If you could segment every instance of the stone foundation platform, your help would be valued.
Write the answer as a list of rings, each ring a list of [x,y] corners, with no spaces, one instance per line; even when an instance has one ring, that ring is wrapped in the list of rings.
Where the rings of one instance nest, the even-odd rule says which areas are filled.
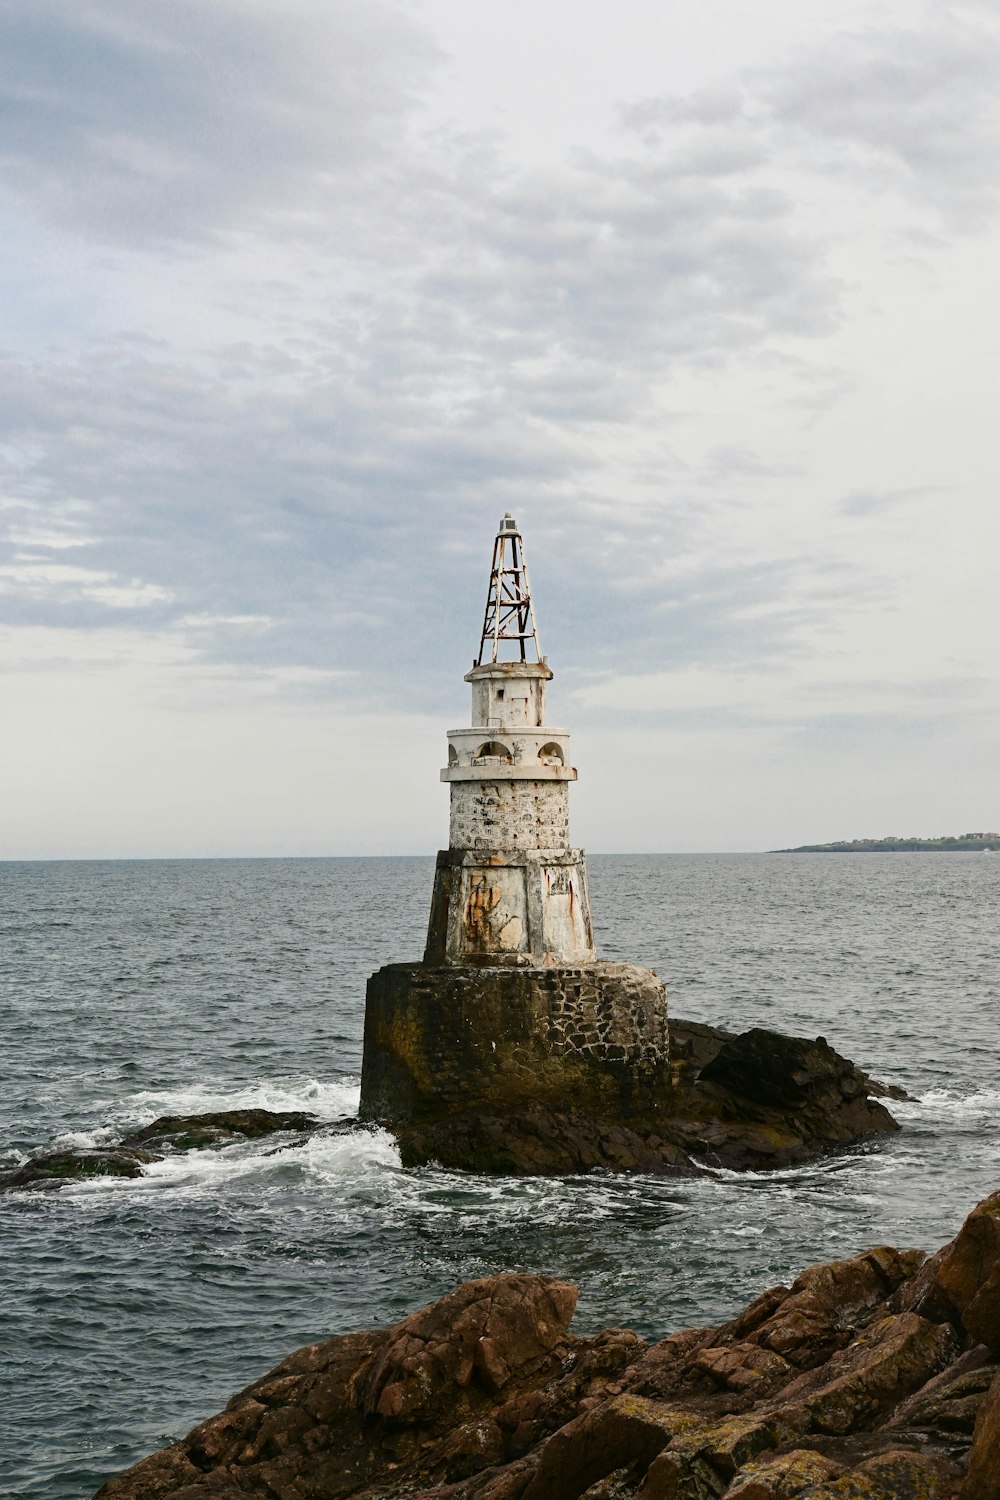
[[[371,976],[367,991],[360,1119],[395,1126],[438,1122],[473,1111],[506,1116],[541,1107],[565,1110],[568,1106],[601,1120],[656,1116],[667,1085],[667,1002],[665,988],[652,971],[628,964],[597,962],[576,967],[529,968],[408,964],[387,965]]]

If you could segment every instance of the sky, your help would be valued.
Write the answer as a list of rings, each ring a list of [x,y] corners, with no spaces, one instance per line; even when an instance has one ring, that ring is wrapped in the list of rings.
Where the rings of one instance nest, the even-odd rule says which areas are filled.
[[[550,721],[573,732],[572,837],[595,852],[753,850],[838,838],[976,831],[1000,827],[1000,660],[998,622],[1000,13],[992,0],[671,0],[509,0],[501,8],[442,0],[10,0],[0,17],[0,859],[431,853],[447,841],[446,729],[465,725],[494,532],[506,509],[520,521],[549,665]]]

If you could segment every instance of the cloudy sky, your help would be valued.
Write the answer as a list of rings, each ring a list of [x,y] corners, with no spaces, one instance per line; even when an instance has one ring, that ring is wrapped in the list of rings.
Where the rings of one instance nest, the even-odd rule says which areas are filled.
[[[751,849],[837,837],[963,831],[1000,826],[998,378],[1000,230],[1000,16],[994,3],[899,0],[508,0],[502,7],[444,0],[8,0],[0,20],[0,858],[430,852],[446,840],[445,729],[468,721],[467,671],[481,621],[492,536],[505,508],[522,523],[553,680],[550,718],[574,731],[574,839],[597,851]]]

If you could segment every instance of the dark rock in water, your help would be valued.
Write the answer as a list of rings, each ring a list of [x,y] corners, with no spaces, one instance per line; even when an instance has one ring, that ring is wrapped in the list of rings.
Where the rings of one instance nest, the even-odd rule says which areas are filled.
[[[245,1139],[255,1139],[281,1131],[313,1131],[320,1123],[314,1116],[301,1112],[276,1112],[263,1109],[244,1109],[192,1115],[160,1117],[147,1126],[132,1132],[123,1139],[123,1145],[167,1147],[177,1150],[210,1148]]]
[[[667,1021],[666,992],[654,972],[631,965],[597,962],[577,967],[531,968],[389,965],[370,977],[367,994],[360,1118],[394,1131],[406,1166],[438,1161],[444,1166],[504,1174],[566,1174],[598,1169],[691,1175],[709,1165],[748,1170],[782,1167],[899,1126],[872,1096],[880,1087],[821,1038],[808,1041],[757,1028],[738,1036],[696,1022]]]
[[[67,1181],[99,1177],[116,1177],[133,1178],[141,1176],[143,1165],[163,1159],[154,1152],[119,1146],[105,1149],[78,1150],[73,1149],[48,1153],[31,1158],[13,1171],[0,1173],[0,1189],[55,1187]]]
[[[1000,1379],[996,1353],[962,1325],[955,1296],[968,1308],[989,1295],[1000,1261],[992,1227],[1000,1214],[1000,1194],[973,1213],[952,1245],[922,1267],[923,1253],[880,1246],[855,1258],[810,1268],[789,1287],[774,1286],[727,1324],[674,1333],[652,1346],[624,1329],[576,1339],[569,1331],[576,1290],[565,1282],[527,1275],[504,1275],[472,1282],[385,1330],[344,1335],[300,1349],[181,1440],[105,1483],[96,1500],[232,1500],[253,1494],[283,1500],[773,1500],[1000,1500]]]
[[[145,1165],[163,1159],[162,1149],[178,1151],[218,1147],[285,1131],[300,1131],[307,1135],[322,1127],[314,1116],[301,1112],[276,1112],[263,1109],[247,1109],[183,1116],[163,1117],[128,1135],[116,1146],[100,1149],[49,1152],[30,1159],[15,1170],[0,1172],[0,1189],[57,1187],[63,1182],[98,1176],[139,1177]]]
[[[443,1167],[506,1175],[567,1175],[599,1170],[692,1176],[702,1173],[682,1148],[654,1131],[643,1132],[625,1123],[596,1120],[577,1111],[537,1108],[506,1115],[471,1112],[431,1124],[395,1128],[403,1166],[417,1166],[432,1160]]]
[[[851,1142],[874,1130],[898,1128],[882,1105],[871,1103],[868,1076],[832,1048],[823,1037],[811,1041],[759,1028],[726,1039],[714,1058],[700,1069],[697,1083],[715,1089],[731,1104],[733,1100],[745,1101],[768,1116],[784,1116],[804,1138],[829,1143]]]
[[[490,1096],[466,1109],[449,1108],[448,1096],[432,1095],[433,1069],[427,1069],[428,1093],[417,1110],[412,1104],[413,1082],[408,1082],[402,1119],[386,1109],[381,1121],[397,1136],[404,1166],[434,1161],[446,1167],[509,1175],[572,1174],[598,1169],[691,1176],[711,1166],[758,1170],[787,1166],[874,1134],[896,1131],[899,1127],[882,1104],[870,1099],[868,1076],[822,1040],[806,1041],[759,1029],[737,1036],[694,1022],[672,1021],[670,1067],[638,1066],[636,1085],[629,1096],[619,1079],[613,1100],[566,1089],[561,1103],[549,1080],[546,1100],[527,1103],[524,1071],[511,1086],[508,1107],[503,1108],[505,1073],[498,1068]]]

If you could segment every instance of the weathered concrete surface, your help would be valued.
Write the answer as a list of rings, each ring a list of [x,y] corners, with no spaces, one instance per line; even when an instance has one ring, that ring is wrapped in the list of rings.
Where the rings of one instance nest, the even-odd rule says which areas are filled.
[[[566,1174],[602,1167],[614,1170],[691,1174],[704,1164],[753,1169],[784,1166],[876,1133],[898,1129],[885,1107],[870,1097],[877,1086],[821,1038],[811,1041],[756,1029],[736,1037],[694,1023],[671,1022],[668,1059],[666,994],[655,974],[632,966],[599,963],[572,968],[439,967],[391,965],[371,977],[367,999],[360,1117],[389,1126],[397,1136],[405,1166],[429,1161],[484,1172]]]
[[[492,771],[492,779],[453,781],[451,790],[449,843],[451,848],[499,852],[511,850],[567,850],[569,842],[568,782],[539,779],[534,766],[528,776],[503,780],[496,774],[498,767]]]
[[[425,960],[429,964],[579,965],[596,959],[583,850],[570,848],[568,786],[578,775],[569,758],[569,731],[546,724],[546,687],[553,674],[540,652],[525,569],[507,569],[504,558],[524,553],[515,519],[505,514],[496,538],[484,630],[476,663],[465,679],[471,686],[471,724],[448,732],[448,763],[440,776],[450,787],[449,849],[438,856]],[[500,648],[520,653],[520,660],[498,660]]]
[[[945,1312],[899,1311],[927,1293],[923,1252],[879,1246],[857,1257],[810,1268],[790,1286],[773,1286],[723,1326],[673,1333],[651,1346],[628,1330],[612,1329],[588,1339],[569,1332],[576,1289],[561,1281],[521,1274],[473,1281],[387,1330],[344,1335],[298,1350],[189,1435],[104,1484],[96,1500],[231,1500],[264,1495],[274,1500],[728,1500],[1000,1500],[1000,1378],[995,1354]],[[962,1265],[963,1297],[972,1306],[998,1272],[997,1246],[982,1230],[982,1214],[927,1266]]]
[[[552,967],[593,963],[595,955],[583,850],[511,849],[496,857],[478,849],[452,849],[438,853],[424,961],[425,965],[515,965],[525,967]]]

